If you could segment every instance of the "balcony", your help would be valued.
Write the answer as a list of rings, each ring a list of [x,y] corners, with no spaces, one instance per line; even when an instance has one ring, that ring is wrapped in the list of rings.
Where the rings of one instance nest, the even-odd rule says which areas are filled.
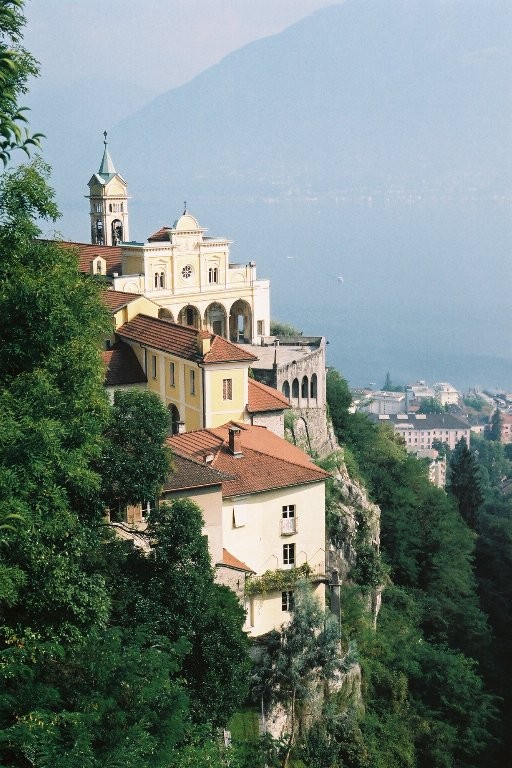
[[[281,536],[290,536],[297,533],[296,519],[293,517],[290,518],[285,518],[281,519],[280,524],[280,532]]]

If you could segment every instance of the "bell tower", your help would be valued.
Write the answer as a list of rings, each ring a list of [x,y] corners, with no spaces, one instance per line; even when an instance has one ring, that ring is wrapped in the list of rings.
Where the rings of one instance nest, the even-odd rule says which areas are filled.
[[[88,184],[90,192],[87,196],[90,202],[91,244],[112,246],[129,240],[129,228],[127,183],[120,174],[116,172],[114,165],[107,147],[107,132],[104,131],[104,151],[99,170],[91,178]]]

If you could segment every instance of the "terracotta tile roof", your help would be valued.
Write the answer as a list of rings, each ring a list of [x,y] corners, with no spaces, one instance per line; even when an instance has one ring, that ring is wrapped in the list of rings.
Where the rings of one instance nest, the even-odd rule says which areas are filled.
[[[117,330],[117,334],[121,337],[186,359],[196,361],[201,360],[206,363],[235,362],[250,362],[256,358],[250,353],[246,352],[240,347],[218,336],[194,328],[173,323],[166,320],[139,314],[130,321],[124,324]],[[210,350],[204,356],[199,352],[198,339],[207,337],[212,339]]]
[[[169,242],[171,239],[171,228],[167,226],[164,226],[150,236],[148,238],[148,242],[152,242],[165,241]]]
[[[220,336],[214,335],[210,350],[204,357],[204,363],[213,363],[237,361],[246,361],[251,362],[258,359],[257,357],[242,347],[232,343]]]
[[[116,386],[146,383],[147,379],[142,369],[132,348],[123,342],[117,342],[108,350],[102,352],[102,358],[106,367],[105,386]]]
[[[255,573],[255,571],[248,566],[243,562],[239,560],[235,557],[227,550],[223,547],[223,554],[222,561],[216,563],[217,566],[224,566],[239,570],[245,571],[251,573]]]
[[[161,319],[141,314],[121,326],[117,331],[118,336],[189,360],[201,360],[197,342],[198,333],[196,329],[180,325]]]
[[[90,265],[96,256],[102,257],[106,262],[106,270],[108,275],[114,272],[121,274],[121,248],[118,246],[105,246],[65,241],[59,241],[59,246],[66,248],[74,248],[78,249],[79,257],[79,271],[85,273],[90,273]]]
[[[141,298],[141,294],[126,293],[121,291],[109,290],[102,291],[101,297],[103,302],[109,311],[113,314],[133,301]]]
[[[223,480],[228,479],[230,476],[213,468],[211,465],[174,452],[172,460],[173,465],[172,470],[165,482],[163,488],[163,493],[180,490],[187,490],[195,488],[201,488],[221,485]]]
[[[223,480],[223,498],[322,481],[328,477],[328,473],[316,466],[305,453],[265,428],[241,423],[237,423],[213,429],[201,430],[171,437],[167,441],[171,448],[198,460],[210,453],[214,456],[211,466],[227,474],[231,475],[231,479]],[[229,426],[237,426],[240,430],[241,456],[235,458],[229,449]]]
[[[247,409],[249,413],[265,412],[272,411],[281,411],[291,407],[288,399],[281,393],[277,390],[253,379],[249,379],[248,384],[248,402]]]

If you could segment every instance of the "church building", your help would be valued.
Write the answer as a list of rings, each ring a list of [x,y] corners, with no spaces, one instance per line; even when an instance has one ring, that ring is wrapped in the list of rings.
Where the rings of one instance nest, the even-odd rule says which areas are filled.
[[[127,184],[115,168],[108,149],[105,135],[105,147],[99,170],[89,181],[90,194],[91,244],[99,248],[96,255],[88,245],[92,271],[106,275],[116,291],[141,294],[161,306],[159,316],[163,319],[219,335],[233,342],[257,344],[270,333],[270,319],[269,280],[257,280],[255,261],[244,264],[230,264],[229,259],[229,239],[208,236],[195,217],[186,208],[171,227],[165,225],[142,242],[129,241],[129,225]],[[120,259],[113,260],[118,269],[109,269],[105,246],[119,248]]]

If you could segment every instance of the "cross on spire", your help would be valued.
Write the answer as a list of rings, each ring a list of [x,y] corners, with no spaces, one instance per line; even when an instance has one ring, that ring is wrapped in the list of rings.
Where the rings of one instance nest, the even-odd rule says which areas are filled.
[[[104,137],[104,142],[105,148],[107,145],[107,132],[106,129],[103,133]]]

